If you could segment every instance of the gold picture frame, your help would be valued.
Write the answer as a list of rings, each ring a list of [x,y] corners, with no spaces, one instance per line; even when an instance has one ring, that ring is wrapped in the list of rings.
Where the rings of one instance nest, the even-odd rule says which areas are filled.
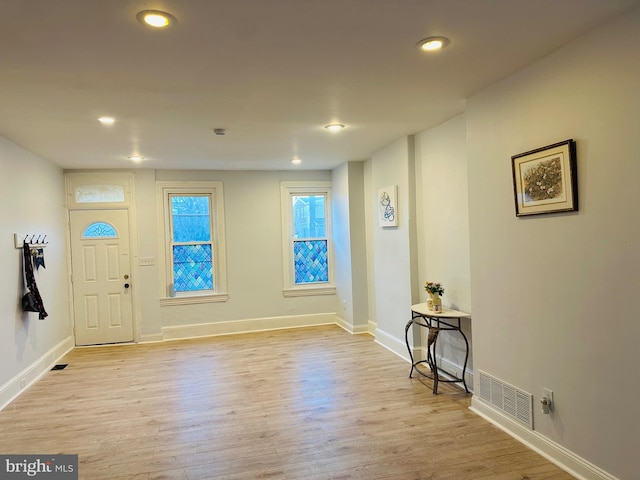
[[[574,140],[570,139],[555,144],[512,156],[512,167],[516,217],[540,214],[574,211],[578,211],[577,169],[576,144]]]

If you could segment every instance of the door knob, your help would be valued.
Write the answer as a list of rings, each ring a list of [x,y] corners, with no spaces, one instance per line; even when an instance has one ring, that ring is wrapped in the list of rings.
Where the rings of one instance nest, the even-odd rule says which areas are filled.
[[[124,286],[125,289],[127,289],[131,286],[130,285],[129,283],[125,283]]]

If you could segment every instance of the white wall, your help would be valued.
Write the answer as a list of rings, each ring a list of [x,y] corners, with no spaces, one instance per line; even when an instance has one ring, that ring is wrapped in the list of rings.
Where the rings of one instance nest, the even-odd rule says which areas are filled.
[[[161,234],[157,218],[155,181],[222,181],[224,190],[228,291],[230,296],[228,302],[184,305],[159,306],[159,298],[164,289],[158,283],[158,261],[155,267],[138,267],[139,272],[149,282],[140,286],[140,330],[145,340],[166,338],[168,329],[176,336],[209,334],[230,332],[219,328],[220,323],[255,320],[248,328],[270,327],[278,326],[268,319],[331,314],[334,318],[336,311],[336,295],[325,295],[285,298],[282,293],[283,285],[280,182],[298,180],[330,180],[332,172],[294,171],[289,172],[205,171],[136,171],[136,212],[138,235],[137,255],[141,257],[159,257],[157,236]]]
[[[370,177],[366,183],[366,196],[371,208],[367,207],[371,247],[368,251],[369,265],[376,282],[369,285],[370,298],[376,299],[369,305],[374,309],[373,317],[377,323],[376,340],[400,355],[407,357],[406,347],[404,343],[404,326],[411,317],[410,306],[418,301],[415,278],[417,269],[415,254],[415,240],[412,236],[415,224],[415,216],[413,203],[415,184],[413,176],[414,164],[413,137],[404,137],[374,154],[366,171]],[[380,227],[378,221],[378,189],[391,185],[398,185],[397,227]]]
[[[444,307],[471,313],[468,198],[466,143],[466,119],[463,114],[433,128],[415,135],[416,177],[416,196],[418,227],[418,265],[421,301],[426,301],[427,296],[423,286],[426,281],[441,282],[445,289],[443,300]],[[464,364],[466,349],[463,339],[457,332],[442,332],[438,344],[445,369],[457,372]],[[461,328],[471,343],[472,337],[472,321],[463,318]],[[467,368],[470,373],[473,365],[471,357]]]
[[[349,196],[349,167],[347,162],[332,171],[332,222],[335,266],[334,273],[337,293],[336,300],[336,311],[348,329],[353,329],[354,317],[352,280],[351,251]]]
[[[377,202],[374,196],[373,181],[373,169],[372,160],[370,159],[363,163],[363,185],[365,201],[364,202],[365,225],[366,251],[366,282],[368,294],[367,300],[368,320],[368,332],[374,336],[377,328],[376,295],[375,257],[373,246],[373,242],[374,228],[379,228],[375,219],[377,212]]]
[[[3,267],[0,280],[0,407],[18,393],[22,387],[34,380],[73,345],[68,303],[66,244],[66,216],[64,208],[64,184],[61,170],[0,136],[0,230],[1,234],[0,263]],[[38,313],[26,313],[21,311],[20,300],[23,294],[22,249],[15,249],[14,233],[25,233],[47,234],[48,245],[44,250],[46,268],[35,271],[36,282],[48,315],[45,320],[38,320]]]
[[[336,310],[343,321],[343,326],[354,333],[365,333],[368,329],[368,306],[365,219],[364,199],[364,162],[347,162],[332,171],[333,227],[333,238],[335,261],[335,280],[337,292],[337,301]]]
[[[156,259],[156,266],[134,266],[135,276],[132,283],[134,288],[143,294],[136,296],[136,326],[139,333],[138,338],[142,341],[148,340],[161,339],[162,315],[162,310],[159,303],[159,293],[162,289],[158,272],[158,265],[160,253],[158,249],[158,220],[156,210],[157,204],[155,170],[136,170],[135,175],[134,191],[135,211],[136,215],[135,222],[136,226],[135,230],[136,252],[138,256]]]
[[[369,318],[367,275],[367,254],[368,248],[366,240],[366,220],[367,216],[365,206],[366,202],[364,180],[364,162],[348,162],[349,182],[349,224],[351,247],[351,274],[354,330],[358,332],[366,332],[368,328]]]
[[[640,295],[640,227],[637,192],[640,175],[640,61],[640,9],[636,9],[469,99],[467,109],[471,281],[475,367],[534,394],[536,406],[545,386],[553,390],[556,409],[551,417],[534,408],[534,430],[620,479],[638,478],[640,470],[640,425],[638,357]],[[579,212],[522,218],[515,218],[510,156],[570,138],[577,140]]]

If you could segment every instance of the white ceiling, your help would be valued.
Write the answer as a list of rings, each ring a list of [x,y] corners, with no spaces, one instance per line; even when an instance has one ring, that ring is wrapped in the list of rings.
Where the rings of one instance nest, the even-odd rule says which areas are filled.
[[[127,0],[0,0],[0,135],[64,168],[132,168],[128,155],[144,155],[140,168],[177,169],[330,169],[348,160],[362,160],[397,138],[432,127],[463,111],[465,98],[547,54],[596,25],[636,4],[637,0]],[[170,29],[151,31],[136,20],[136,12],[156,8],[172,13],[179,21]],[[444,51],[429,56],[414,47],[419,39],[434,35],[444,35],[452,41]],[[117,124],[106,128],[96,121],[99,115],[116,116]],[[333,121],[348,125],[338,135],[322,128]],[[214,136],[212,128],[227,128],[227,136]],[[304,163],[294,168],[290,162],[297,155]]]

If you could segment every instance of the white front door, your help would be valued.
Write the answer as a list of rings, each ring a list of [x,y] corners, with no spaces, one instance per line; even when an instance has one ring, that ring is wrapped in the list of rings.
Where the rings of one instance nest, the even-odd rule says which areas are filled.
[[[129,249],[128,210],[72,210],[70,217],[73,299],[74,307],[76,345],[88,345],[127,342],[134,341],[131,290],[131,264]]]

